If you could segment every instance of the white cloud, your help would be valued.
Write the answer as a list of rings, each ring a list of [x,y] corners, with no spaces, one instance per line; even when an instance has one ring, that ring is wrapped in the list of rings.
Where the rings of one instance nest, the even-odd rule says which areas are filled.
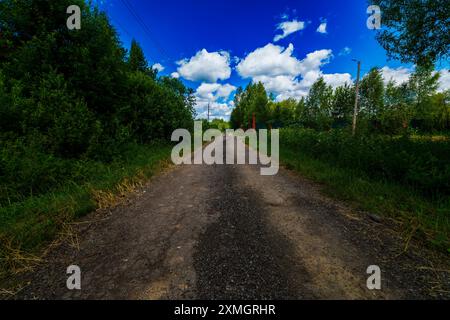
[[[157,63],[153,65],[152,68],[158,70],[156,71],[161,72],[166,68],[159,63]]]
[[[274,42],[276,42],[284,38],[285,38],[291,34],[304,29],[305,27],[305,22],[301,21],[294,20],[292,21],[286,21],[281,23],[277,25],[277,30],[282,30],[284,34],[278,35],[277,34],[274,38]]]
[[[260,76],[268,76],[289,75],[294,76],[299,74],[301,66],[300,61],[295,58],[292,55],[294,48],[291,43],[284,51],[283,47],[274,45],[270,43],[265,46],[265,47],[257,49],[246,56],[237,66],[237,70],[240,75],[245,78]]]
[[[171,77],[174,78],[179,78],[180,76],[178,72],[173,72],[172,74],[171,72]]]
[[[203,83],[197,88],[196,92],[196,96],[199,98],[204,99],[215,100],[214,101],[221,98],[226,99],[228,99],[232,92],[236,90],[236,87],[232,85],[228,84],[210,83]]]
[[[207,118],[207,114],[208,104],[210,105],[210,119],[215,118],[219,118],[226,119],[231,114],[232,106],[233,101],[229,101],[230,95],[236,90],[235,86],[229,84],[209,83],[202,83],[197,89],[195,93],[196,100],[196,104],[195,108],[197,112],[197,118]]]
[[[214,94],[218,89],[221,85],[217,83],[203,83],[197,88],[196,92],[196,96],[197,98],[213,100],[214,96]]]
[[[327,22],[322,22],[319,26],[316,31],[319,33],[326,34],[327,32]]]
[[[217,98],[221,98],[228,99],[232,92],[233,92],[237,89],[235,86],[228,84],[224,84],[226,85],[221,85],[221,86],[217,91],[216,96]]]
[[[325,64],[329,63],[332,57],[332,50],[327,49],[319,50],[310,53],[302,60],[297,59],[293,54],[294,48],[291,43],[286,49],[269,43],[265,47],[257,49],[245,57],[237,67],[238,73],[245,78],[251,78],[255,82],[262,82],[265,86],[268,92],[275,94],[277,100],[292,98],[298,99],[307,95],[312,84],[322,75],[325,81],[329,84],[334,87],[347,83],[352,83],[351,75],[347,73],[341,74],[323,74],[321,67]]]
[[[412,74],[413,70],[405,67],[391,68],[387,66],[386,66],[381,69],[381,70],[385,84],[387,84],[389,81],[394,80],[395,81],[397,85],[402,84],[408,81],[411,74]]]
[[[397,85],[402,84],[408,81],[411,75],[415,70],[412,68],[401,67],[395,68],[391,68],[386,66],[381,69],[383,76],[383,78],[386,85],[390,80],[394,80]],[[445,91],[450,89],[450,71],[447,69],[443,69],[439,71],[440,73],[438,91],[439,92]]]
[[[185,59],[177,62],[179,66],[178,71],[179,75],[188,80],[195,81],[203,81],[213,83],[219,80],[225,80],[229,78],[231,74],[230,59],[229,53],[224,51],[218,52],[213,52],[209,53],[206,49],[203,49],[194,56],[189,59]]]
[[[339,52],[339,56],[344,56],[349,55],[352,51],[352,49],[346,46],[347,47],[345,47]]]
[[[214,102],[208,102],[200,104],[199,104],[195,107],[197,114],[197,118],[201,118],[206,119],[208,116],[208,103],[209,105],[209,113],[210,119],[218,118],[223,119],[228,119],[231,114],[231,113],[233,106],[231,103],[233,101],[226,103],[228,102],[221,102],[223,103],[212,101]]]
[[[324,81],[334,89],[345,84],[351,85],[353,82],[349,73],[345,73],[339,74],[341,73],[337,73],[333,74],[325,74],[323,75]]]
[[[440,92],[448,90],[450,90],[450,70],[446,69],[442,69],[443,70],[440,70],[439,86],[438,91]]]
[[[307,54],[306,58],[301,61],[301,74],[303,75],[312,70],[317,70],[323,65],[329,63],[332,57],[333,57],[332,52],[332,50],[328,49],[321,49],[323,50],[318,50],[311,53]]]

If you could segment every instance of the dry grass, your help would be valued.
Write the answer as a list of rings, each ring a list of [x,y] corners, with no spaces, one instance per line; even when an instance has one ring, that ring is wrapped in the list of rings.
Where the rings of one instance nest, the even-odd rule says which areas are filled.
[[[68,193],[64,195],[63,200],[55,198],[50,196],[48,205],[53,221],[53,227],[57,231],[52,235],[53,239],[50,243],[44,243],[39,247],[32,250],[28,249],[22,249],[21,243],[15,237],[0,234],[0,299],[13,296],[28,285],[23,283],[17,283],[18,275],[33,271],[37,266],[45,261],[46,257],[54,248],[66,243],[76,250],[80,250],[79,231],[78,225],[94,223],[102,219],[95,219],[95,221],[74,221],[80,216],[77,210],[89,201],[94,208],[101,211],[111,209],[126,202],[136,191],[144,186],[153,174],[166,171],[170,167],[169,146],[159,149],[144,149],[144,154],[124,171],[119,170],[106,178],[115,178],[118,174],[123,176],[118,183],[108,183],[99,188],[88,183],[82,192],[86,192],[86,196],[81,199],[84,203],[80,205],[80,195]],[[47,210],[43,210],[38,205],[36,214],[45,219]]]

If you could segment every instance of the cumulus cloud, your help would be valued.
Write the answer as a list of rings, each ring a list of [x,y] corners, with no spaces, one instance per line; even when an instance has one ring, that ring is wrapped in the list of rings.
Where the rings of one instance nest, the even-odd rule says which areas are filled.
[[[232,85],[228,84],[210,83],[203,83],[197,88],[196,93],[197,98],[212,100],[216,100],[220,98],[228,99],[228,98],[232,92],[236,90],[236,87]]]
[[[274,38],[274,42],[276,42],[284,38],[285,38],[291,34],[304,29],[305,27],[305,22],[296,20],[292,20],[294,21],[285,21],[277,25],[277,30],[280,30],[284,33],[275,36]]]
[[[294,57],[292,55],[294,48],[292,44],[289,44],[288,48],[284,49],[283,47],[268,43],[265,47],[257,49],[246,56],[237,66],[237,70],[240,75],[245,78],[260,76],[268,76],[289,75],[294,76],[300,73],[301,63]]]
[[[230,61],[230,55],[226,52],[223,51],[219,52],[209,52],[205,49],[203,49],[194,56],[189,59],[184,59],[177,62],[179,66],[177,70],[180,76],[188,80],[195,81],[202,81],[212,83],[216,82],[219,80],[225,80],[229,78],[231,74]]]
[[[322,22],[319,26],[316,31],[319,33],[326,34],[327,32],[327,22],[325,21],[326,22]]]
[[[165,68],[164,66],[159,63],[157,63],[153,65],[152,68],[157,70],[158,72],[162,72]]]
[[[414,71],[414,68],[408,68],[404,67],[392,68],[386,66],[381,69],[383,75],[383,79],[386,85],[390,80],[394,80],[397,85],[402,84],[407,82]],[[435,71],[440,73],[438,89],[437,92],[442,92],[450,89],[450,71],[447,69],[442,69],[441,71]]]
[[[332,50],[328,49],[323,49],[321,50],[317,50],[311,53],[307,54],[306,58],[301,61],[301,74],[303,75],[312,70],[317,70],[323,65],[329,63],[332,57]]]
[[[450,90],[450,70],[446,69],[443,69],[441,70],[440,71],[439,86],[438,91],[442,92],[443,91]]]
[[[171,77],[174,78],[179,78],[180,76],[178,72],[173,72],[172,74],[171,72]]]
[[[208,103],[209,105],[209,113],[210,119],[218,118],[223,119],[228,119],[231,114],[233,106],[232,106],[231,102],[221,102],[213,101],[199,104],[195,107],[197,114],[197,119],[206,119],[208,116]]]
[[[413,71],[414,70],[405,67],[391,68],[387,66],[383,67],[381,70],[385,84],[387,84],[389,81],[394,80],[397,85],[402,84],[408,81]]]
[[[196,104],[195,108],[197,112],[197,118],[207,118],[207,113],[208,103],[210,107],[210,118],[220,118],[224,119],[228,117],[231,113],[232,107],[232,101],[229,101],[230,96],[236,89],[236,87],[230,84],[208,83],[202,83],[197,89],[195,93],[196,100]]]
[[[323,74],[321,67],[329,62],[332,57],[332,50],[327,49],[319,50],[310,53],[302,60],[297,59],[293,54],[294,48],[291,43],[286,49],[279,46],[269,44],[262,48],[259,48],[252,52],[239,63],[237,70],[240,75],[245,78],[250,78],[255,82],[262,82],[265,86],[267,91],[275,94],[277,100],[292,98],[298,99],[307,95],[312,84],[322,75],[325,81],[332,86],[336,87],[345,83],[352,83],[351,75],[347,73],[343,74]]]
[[[324,81],[334,89],[340,86],[342,86],[346,84],[350,85],[352,82],[351,76],[349,73],[345,73],[339,74],[341,73],[336,73],[334,74],[325,74],[323,75]]]

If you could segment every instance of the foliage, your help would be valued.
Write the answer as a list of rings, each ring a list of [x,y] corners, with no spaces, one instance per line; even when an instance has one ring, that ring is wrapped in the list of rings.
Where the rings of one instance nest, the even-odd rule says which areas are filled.
[[[238,89],[235,96],[235,107],[232,112],[230,120],[234,128],[244,128],[251,127],[252,123],[253,115],[255,115],[256,120],[259,124],[267,126],[270,120],[269,105],[268,107],[269,101],[266,90],[261,82],[256,83],[250,83],[244,91],[241,87]]]
[[[148,64],[145,58],[144,53],[142,49],[135,39],[133,39],[131,45],[128,61],[129,67],[132,71],[139,71],[144,72],[148,69]]]
[[[368,118],[372,120],[376,119],[377,117],[382,111],[384,104],[384,87],[382,75],[379,69],[373,68],[362,80],[360,86],[360,101],[359,108],[362,112]]]
[[[380,69],[374,68],[360,80],[357,132],[361,134],[365,133],[408,134],[414,130],[418,130],[423,133],[442,132],[450,129],[449,123],[450,91],[444,92],[437,92],[439,75],[431,66],[417,66],[415,71],[407,82],[398,85],[393,81],[389,81],[385,86]],[[325,82],[320,76],[311,87],[308,95],[303,97],[299,100],[289,99],[282,101],[274,101],[268,96],[261,83],[251,84],[244,90],[238,89],[234,101],[235,107],[231,114],[230,123],[233,128],[248,128],[252,126],[252,118],[255,113],[258,127],[277,128],[281,127],[296,126],[321,130],[349,127],[352,122],[355,100],[355,89],[353,85],[345,84],[334,89]]]
[[[393,138],[383,135],[362,135],[352,136],[347,130],[332,130],[328,132],[320,132],[310,129],[283,129],[280,133],[280,142],[286,145],[300,153],[304,153],[316,158],[324,160],[338,166],[350,168],[358,170],[376,178],[389,180],[404,184],[418,190],[425,195],[432,197],[448,197],[450,193],[450,140],[439,141],[417,140],[406,137]]]
[[[126,59],[126,50],[121,46],[116,33],[105,14],[89,6],[83,1],[69,1],[5,0],[0,3],[0,24],[2,31],[2,46],[6,48],[0,59],[0,145],[0,188],[8,190],[9,202],[45,192],[63,176],[69,175],[77,159],[87,159],[111,161],[119,156],[126,145],[134,141],[146,143],[169,138],[172,131],[177,128],[188,128],[192,126],[194,98],[191,90],[186,88],[179,80],[163,77],[157,78],[154,70],[149,69],[142,50],[136,41],[132,42],[129,59]],[[83,14],[81,30],[69,31],[66,26],[66,8],[73,4],[80,5]]]
[[[410,0],[406,1],[388,0],[372,0],[370,4],[379,5],[382,13],[382,23],[384,28],[378,33],[377,39],[392,58],[398,58],[405,62],[410,62],[422,65],[432,63],[440,59],[444,59],[449,56],[450,48],[450,11],[450,7],[447,0]]]
[[[111,189],[125,177],[132,177],[150,164],[152,166],[170,154],[168,144],[156,145],[163,140],[168,140],[174,128],[192,128],[194,99],[192,90],[187,88],[177,79],[157,76],[157,72],[149,68],[142,49],[136,41],[132,41],[130,54],[123,48],[105,13],[83,0],[2,0],[0,4],[0,242],[6,238],[13,241],[14,245],[33,249],[56,234],[59,227],[77,216],[95,208],[90,188]],[[71,5],[79,5],[82,13],[82,26],[80,30],[70,30],[66,27],[67,7]],[[75,214],[66,216],[68,209]]]
[[[294,148],[282,139],[280,149],[280,158],[284,166],[299,171],[304,176],[319,182],[329,196],[345,200],[354,207],[378,215],[395,219],[399,224],[405,240],[405,250],[408,245],[409,239],[413,236],[422,240],[436,248],[442,249],[449,253],[450,247],[450,202],[448,197],[442,197],[434,199],[423,195],[412,188],[393,180],[381,179],[369,176],[360,170],[356,170],[349,166],[338,166],[324,157],[314,157],[306,152],[299,152],[299,148]],[[296,135],[303,134],[300,130],[291,131]],[[282,129],[282,136],[284,131],[288,129]]]

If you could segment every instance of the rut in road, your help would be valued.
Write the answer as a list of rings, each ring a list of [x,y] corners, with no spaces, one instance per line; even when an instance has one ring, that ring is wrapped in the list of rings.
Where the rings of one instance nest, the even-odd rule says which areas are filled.
[[[450,282],[449,275],[434,270],[449,270],[443,257],[412,242],[407,253],[403,253],[403,242],[387,220],[378,223],[340,203],[323,196],[318,185],[284,169],[274,176],[261,176],[258,165],[184,165],[175,167],[155,177],[134,197],[126,204],[111,210],[99,211],[88,216],[77,224],[79,245],[73,248],[68,241],[51,252],[45,263],[21,280],[29,283],[15,298],[104,299],[314,299],[344,298],[348,299],[431,298],[448,298]],[[71,291],[66,288],[66,267],[74,263],[82,270],[82,289]],[[368,290],[366,269],[370,265],[379,265],[382,271],[382,290]],[[233,137],[225,137],[213,143],[221,144]]]
[[[252,191],[239,185],[238,169],[234,166],[228,166],[218,174],[223,196],[213,201],[212,206],[219,215],[219,219],[208,227],[200,237],[194,256],[195,261],[194,265],[197,275],[197,289],[198,297],[202,299],[267,299],[298,298],[295,282],[302,278],[307,277],[307,271],[299,266],[296,270],[293,247],[288,239],[264,221],[265,214],[257,195]]]

